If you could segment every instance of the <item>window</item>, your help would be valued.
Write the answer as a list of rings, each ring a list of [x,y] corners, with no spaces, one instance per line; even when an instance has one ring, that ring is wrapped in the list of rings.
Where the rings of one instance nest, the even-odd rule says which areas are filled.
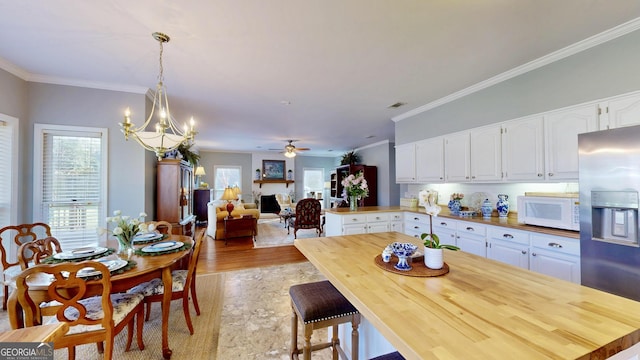
[[[240,188],[241,182],[241,166],[214,166],[214,199],[220,199],[226,187],[231,186],[238,185]]]
[[[18,119],[6,115],[0,114],[0,155],[0,187],[0,228],[9,225],[17,225],[17,213],[18,175],[17,160],[18,152],[17,148],[18,144]]]
[[[318,193],[323,194],[324,186],[324,169],[320,168],[303,168],[303,183],[305,196],[310,196],[310,192]]]
[[[96,246],[99,242],[97,228],[103,224],[106,216],[106,203],[107,175],[106,171],[107,157],[107,129],[77,127],[36,124],[34,132],[34,179],[38,179],[34,183],[34,221],[43,221],[51,226],[52,234],[60,241],[63,248],[70,249],[85,246]]]

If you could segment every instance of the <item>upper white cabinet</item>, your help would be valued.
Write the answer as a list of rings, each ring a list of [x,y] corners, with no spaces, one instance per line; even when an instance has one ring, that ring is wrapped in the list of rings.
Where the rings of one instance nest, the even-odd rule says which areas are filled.
[[[600,104],[602,111],[600,125],[600,129],[607,129],[638,125],[640,124],[640,94],[636,93],[629,95],[613,98]]]
[[[399,183],[416,182],[416,143],[410,143],[408,144],[397,145],[395,148],[396,170],[396,182]]]
[[[489,126],[470,130],[470,172],[472,181],[494,181],[502,179],[502,143],[501,139],[502,129],[500,125]]]
[[[443,137],[436,137],[417,142],[415,147],[416,161],[416,180],[421,183],[438,182],[443,182],[445,176],[444,153],[444,141]]]
[[[510,121],[503,124],[502,148],[503,150],[502,156],[504,176],[503,179],[511,181],[521,181],[525,180],[536,181],[544,180],[545,176],[544,163],[544,142],[543,119],[542,115],[533,117]]]
[[[470,181],[470,135],[468,131],[447,135],[444,137],[445,147],[445,179],[449,182],[465,182]]]
[[[598,130],[598,105],[594,103],[550,113],[545,116],[544,128],[545,128],[545,158],[546,180],[578,180],[578,134],[595,131]]]

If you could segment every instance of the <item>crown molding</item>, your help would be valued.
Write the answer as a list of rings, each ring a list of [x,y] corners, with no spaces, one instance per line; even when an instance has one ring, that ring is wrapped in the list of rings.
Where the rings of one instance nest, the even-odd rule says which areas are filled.
[[[30,74],[28,72],[5,59],[1,57],[0,58],[0,69],[2,69],[26,81]]]
[[[449,95],[414,109],[391,118],[392,121],[397,122],[414,116],[458,99],[515,77],[576,54],[596,46],[640,29],[640,17],[632,20],[573,44],[515,68]]]

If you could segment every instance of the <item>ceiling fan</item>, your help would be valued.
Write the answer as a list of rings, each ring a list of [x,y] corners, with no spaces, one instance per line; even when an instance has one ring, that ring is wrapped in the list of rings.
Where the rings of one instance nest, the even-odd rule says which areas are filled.
[[[289,142],[288,143],[284,148],[283,154],[287,157],[291,158],[295,157],[297,152],[302,151],[307,151],[311,149],[309,148],[305,148],[295,147],[292,143],[299,140],[285,140]],[[272,150],[281,150],[279,149],[269,149]]]

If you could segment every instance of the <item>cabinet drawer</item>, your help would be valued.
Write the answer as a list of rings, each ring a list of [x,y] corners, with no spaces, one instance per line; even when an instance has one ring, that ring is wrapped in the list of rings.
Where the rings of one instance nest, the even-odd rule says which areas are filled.
[[[553,251],[570,255],[579,256],[580,254],[580,244],[578,239],[559,237],[553,236],[531,235],[531,243],[532,247]]]
[[[447,228],[453,230],[457,229],[456,228],[456,221],[448,219],[438,217],[433,219],[433,226],[436,227],[440,227]]]
[[[344,225],[362,223],[366,223],[367,217],[365,214],[353,214],[351,215],[343,215],[342,217],[342,221]]]
[[[402,213],[388,213],[389,219],[391,221],[402,221],[403,219],[404,218]]]
[[[389,214],[387,213],[376,213],[374,214],[367,214],[366,216],[366,220],[368,223],[375,222],[381,222],[388,221],[389,219]]]
[[[407,221],[413,221],[420,222],[428,224],[429,222],[429,216],[425,214],[420,214],[411,212],[407,212],[406,214],[405,212],[404,220]]]
[[[410,233],[415,234],[429,233],[429,224],[427,223],[418,222],[414,221],[404,222],[404,228],[406,233],[412,232]]]
[[[476,223],[460,221],[457,225],[457,230],[458,234],[462,236],[464,234],[470,234],[484,236],[486,235],[486,226]]]
[[[529,233],[522,231],[514,230],[509,228],[499,227],[487,227],[487,234],[490,239],[493,239],[506,241],[525,245],[529,246]]]

